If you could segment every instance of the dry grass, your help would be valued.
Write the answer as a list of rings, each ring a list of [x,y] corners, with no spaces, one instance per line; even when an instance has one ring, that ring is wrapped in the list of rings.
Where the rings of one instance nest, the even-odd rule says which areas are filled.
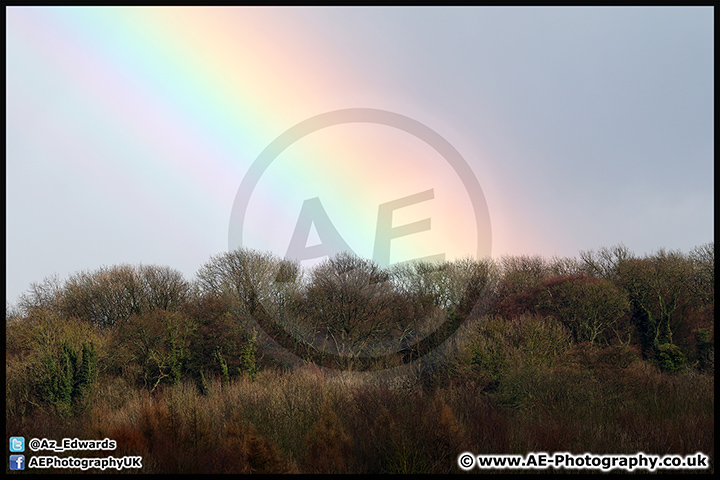
[[[461,451],[488,454],[525,454],[529,452],[614,453],[691,454],[700,451],[714,458],[714,377],[691,371],[671,375],[662,373],[625,347],[600,348],[582,343],[561,354],[548,355],[547,362],[509,362],[495,389],[483,390],[477,385],[488,385],[481,370],[470,368],[422,373],[408,369],[398,376],[326,370],[310,366],[288,371],[261,370],[254,381],[241,376],[224,385],[219,379],[210,381],[202,395],[193,382],[161,387],[152,394],[119,377],[104,375],[98,382],[85,410],[59,415],[49,407],[27,405],[29,393],[21,377],[28,366],[16,357],[5,367],[8,374],[6,434],[42,438],[116,439],[118,447],[114,455],[142,455],[144,473],[457,473],[456,458]],[[440,375],[451,370],[456,376],[438,388],[428,389],[422,375]]]

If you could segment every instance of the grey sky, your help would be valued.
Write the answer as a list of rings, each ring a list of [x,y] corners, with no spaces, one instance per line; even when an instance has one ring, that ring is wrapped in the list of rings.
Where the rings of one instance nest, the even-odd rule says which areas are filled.
[[[337,87],[347,95],[314,108],[299,109],[255,140],[260,145],[293,125],[291,118],[309,118],[334,106],[383,108],[415,118],[442,133],[469,160],[484,190],[493,223],[493,253],[575,256],[581,251],[624,243],[636,254],[649,253],[660,248],[688,250],[713,240],[714,152],[714,13],[712,7],[618,8],[331,8],[273,9],[266,18],[281,20],[327,47],[321,52],[303,53],[331,71],[353,72],[354,82]],[[11,303],[33,282],[56,273],[62,278],[76,271],[119,263],[157,263],[177,268],[189,278],[211,256],[227,248],[227,225],[234,195],[253,158],[238,158],[235,173],[217,181],[223,206],[211,211],[190,181],[181,191],[156,192],[151,177],[183,182],[171,158],[130,167],[116,154],[120,144],[142,157],[142,141],[130,131],[121,130],[112,110],[94,106],[90,91],[61,72],[64,59],[40,55],[59,39],[40,34],[46,22],[63,26],[73,14],[46,8],[42,15],[25,9],[7,9],[6,172],[6,296]],[[269,35],[255,40],[292,50],[291,37]],[[161,221],[170,204],[182,221]],[[116,42],[133,42],[133,29],[130,24]],[[102,44],[104,32],[89,30],[83,41],[90,44],[94,34]],[[153,177],[135,175],[142,168],[153,169]],[[68,140],[68,132],[85,139],[82,144]],[[262,147],[252,145],[247,149],[257,155]],[[75,39],[78,53],[86,45]],[[78,177],[80,168],[94,173]],[[92,84],[102,93],[105,83]]]

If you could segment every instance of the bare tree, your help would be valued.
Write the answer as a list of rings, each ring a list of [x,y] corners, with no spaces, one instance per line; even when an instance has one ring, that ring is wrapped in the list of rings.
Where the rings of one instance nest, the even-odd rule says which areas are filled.
[[[189,296],[189,284],[183,278],[181,273],[168,267],[154,266],[134,266],[125,264],[111,267],[103,267],[94,271],[81,271],[70,276],[66,281],[62,282],[56,277],[50,277],[40,284],[33,284],[27,293],[22,295],[19,302],[19,309],[27,315],[33,308],[50,308],[66,317],[84,320],[101,327],[111,326],[122,319],[156,309],[172,310],[181,308]]]
[[[30,314],[33,309],[40,308],[57,308],[57,304],[61,296],[62,290],[62,282],[56,274],[45,278],[42,282],[33,282],[25,293],[21,294],[19,298],[17,307],[20,314],[25,315]]]
[[[655,348],[659,345],[673,342],[673,334],[684,319],[696,301],[692,294],[694,266],[689,256],[677,251],[667,251],[662,249],[654,254],[641,258],[629,258],[619,263],[617,277],[617,282],[628,292],[634,311],[634,316],[640,330],[644,337],[645,348]]]
[[[294,319],[306,343],[311,344],[316,351],[325,353],[335,359],[335,366],[349,367],[359,358],[377,357],[398,352],[413,334],[416,319],[424,314],[417,310],[408,296],[394,289],[389,273],[370,260],[365,260],[350,254],[341,253],[314,268],[307,286],[293,304]]]
[[[580,267],[583,273],[602,278],[613,279],[617,277],[621,263],[634,257],[627,247],[622,243],[610,248],[604,247],[595,252],[591,250],[589,251],[584,251],[580,253],[581,263]]]
[[[269,252],[261,252],[245,248],[230,251],[212,257],[210,261],[200,268],[196,275],[196,280],[201,292],[211,292],[230,296],[236,300],[241,313],[252,316],[268,297],[272,289],[280,269],[281,261]]]
[[[714,304],[714,241],[697,247],[691,251],[689,256],[694,268],[692,286],[695,294],[702,305],[710,305]]]
[[[626,292],[616,287],[613,283],[606,279],[584,276],[574,276],[570,277],[559,277],[546,282],[537,299],[537,307],[542,313],[551,314],[569,328],[576,342],[584,342],[609,341],[607,334],[615,332],[621,341],[619,328],[629,316],[630,304]]]

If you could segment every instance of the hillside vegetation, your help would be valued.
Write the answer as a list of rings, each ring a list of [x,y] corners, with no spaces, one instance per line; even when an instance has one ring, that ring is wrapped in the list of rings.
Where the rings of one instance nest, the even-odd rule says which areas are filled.
[[[113,439],[119,444],[112,456],[142,455],[143,473],[457,473],[459,453],[524,454],[531,452],[690,454],[703,451],[714,462],[714,243],[709,243],[687,253],[663,250],[639,257],[621,245],[571,258],[513,257],[433,263],[411,262],[383,269],[371,261],[346,254],[338,255],[305,272],[300,265],[262,252],[243,249],[214,256],[189,280],[169,266],[112,265],[34,284],[6,312],[6,437]],[[73,456],[103,456],[82,450]]]

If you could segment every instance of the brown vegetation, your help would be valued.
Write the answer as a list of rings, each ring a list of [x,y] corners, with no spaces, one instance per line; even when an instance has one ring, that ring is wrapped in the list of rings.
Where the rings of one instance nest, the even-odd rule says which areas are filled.
[[[214,256],[191,284],[169,268],[120,266],[74,275],[64,282],[52,278],[33,286],[6,314],[6,437],[112,439],[118,442],[114,456],[141,455],[145,473],[458,473],[457,454],[524,454],[531,452],[692,454],[701,451],[714,460],[714,251],[711,243],[688,254],[661,251],[640,259],[621,247],[582,254],[580,260],[514,256],[497,262],[465,260],[440,264],[414,264],[383,270],[368,261],[338,255],[304,278],[298,266],[258,252],[240,251]],[[93,452],[72,452],[76,456],[104,456]]]

